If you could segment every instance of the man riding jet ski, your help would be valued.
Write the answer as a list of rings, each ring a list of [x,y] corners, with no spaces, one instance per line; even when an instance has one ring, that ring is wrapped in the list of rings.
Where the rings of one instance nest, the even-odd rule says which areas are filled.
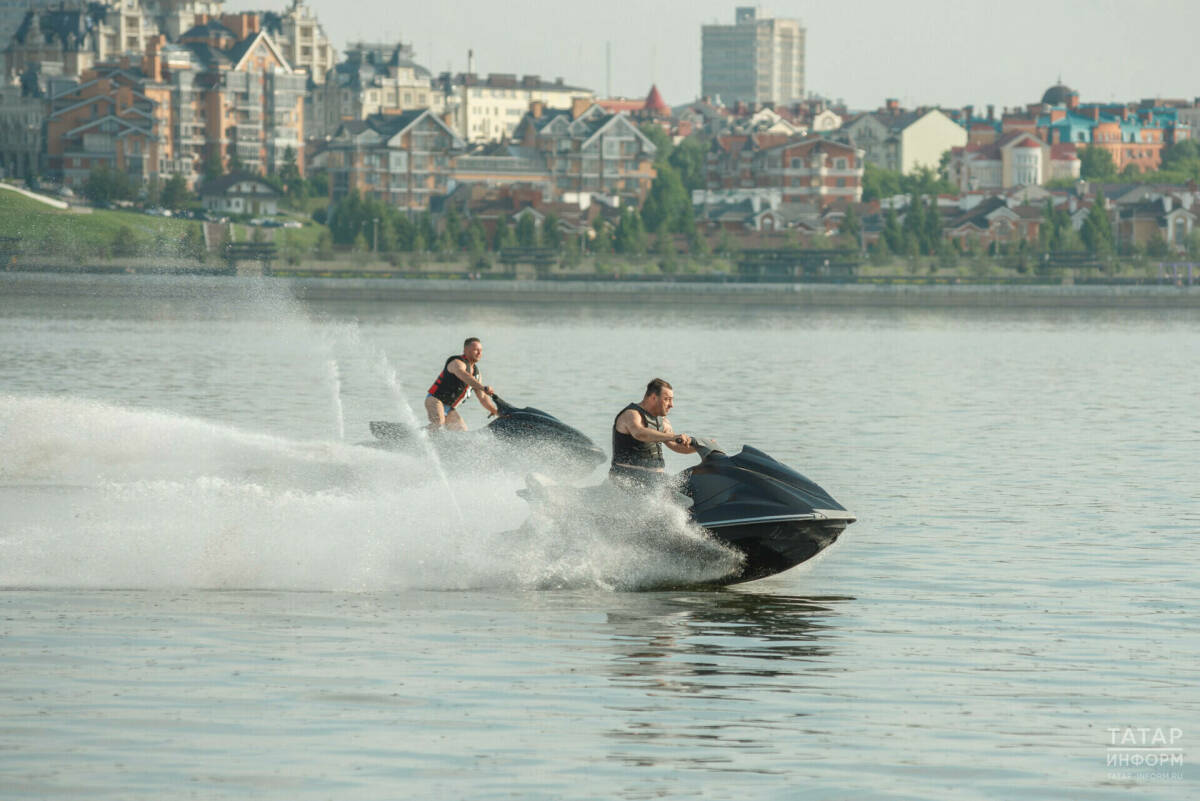
[[[538,522],[530,521],[527,528],[547,520],[568,529],[584,517],[594,529],[618,528],[629,523],[630,516],[645,513],[642,522],[648,532],[661,524],[665,509],[653,503],[657,497],[687,510],[687,517],[717,541],[729,546],[745,556],[740,569],[705,583],[730,584],[754,580],[782,572],[809,559],[833,543],[855,517],[815,483],[756,448],[747,446],[732,458],[710,441],[673,432],[665,416],[673,405],[674,393],[668,382],[654,378],[641,402],[629,405],[614,419],[612,467],[608,483],[589,488],[560,487],[537,475],[527,477],[528,488],[518,493],[533,505]],[[661,445],[682,453],[698,453],[702,461],[673,478],[666,476]]]

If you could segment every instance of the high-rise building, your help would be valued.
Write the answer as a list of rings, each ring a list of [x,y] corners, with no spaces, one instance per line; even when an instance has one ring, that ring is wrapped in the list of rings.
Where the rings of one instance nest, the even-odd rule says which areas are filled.
[[[805,91],[805,30],[798,20],[760,18],[755,7],[737,7],[734,25],[702,25],[702,96],[719,99],[728,105],[740,102],[759,104],[768,103],[787,105],[803,100]]]

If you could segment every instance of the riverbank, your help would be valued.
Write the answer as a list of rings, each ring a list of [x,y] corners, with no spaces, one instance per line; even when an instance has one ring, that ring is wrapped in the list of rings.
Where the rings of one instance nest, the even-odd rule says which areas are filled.
[[[575,280],[465,280],[386,278],[287,278],[218,276],[113,275],[9,272],[0,274],[0,293],[16,296],[55,296],[91,294],[100,297],[193,295],[198,292],[228,292],[266,281],[284,288],[300,300],[381,302],[572,303],[715,306],[730,305],[812,308],[893,307],[1042,308],[1091,307],[1145,309],[1200,309],[1200,286],[1182,287],[1167,285],[1073,285],[816,283],[700,283]]]

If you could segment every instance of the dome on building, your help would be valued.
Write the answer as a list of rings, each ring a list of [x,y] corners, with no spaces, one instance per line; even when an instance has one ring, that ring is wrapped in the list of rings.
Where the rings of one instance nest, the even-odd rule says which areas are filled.
[[[1054,106],[1067,105],[1069,98],[1076,94],[1076,92],[1060,82],[1046,90],[1042,97],[1042,104]]]

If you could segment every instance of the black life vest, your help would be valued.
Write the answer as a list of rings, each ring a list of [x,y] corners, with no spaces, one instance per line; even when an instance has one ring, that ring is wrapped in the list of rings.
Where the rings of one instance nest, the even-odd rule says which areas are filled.
[[[443,369],[427,393],[449,407],[454,408],[465,398],[469,389],[467,384],[449,370],[450,363],[455,360],[462,360],[466,365],[467,362],[460,353],[447,358]],[[479,372],[476,364],[469,365],[471,375],[478,380]]]
[[[663,431],[663,417],[650,415],[638,404],[630,402],[617,416],[614,420],[612,431],[612,466],[627,465],[655,470],[665,469],[665,462],[661,443],[651,443],[639,441],[629,434],[622,433],[617,430],[616,423],[620,415],[631,409],[636,410],[641,417],[642,423],[648,428]]]

